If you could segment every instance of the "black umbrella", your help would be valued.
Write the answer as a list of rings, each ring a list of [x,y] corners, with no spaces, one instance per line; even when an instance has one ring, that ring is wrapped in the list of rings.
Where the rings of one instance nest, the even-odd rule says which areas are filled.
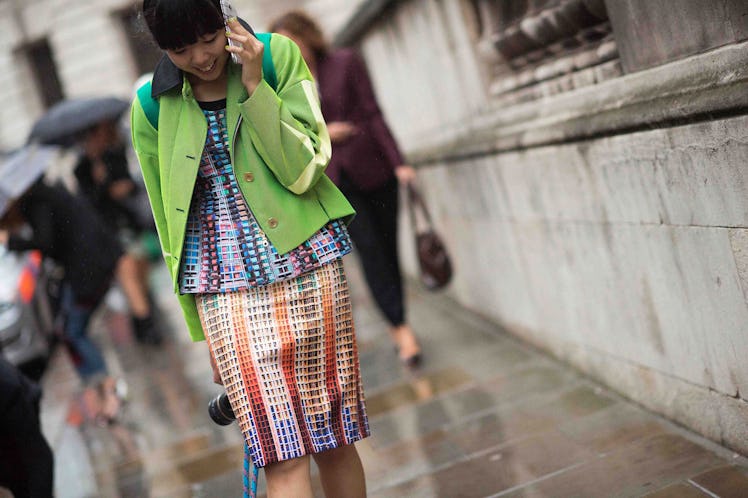
[[[35,123],[27,141],[51,145],[70,145],[80,133],[103,121],[116,121],[129,108],[130,102],[116,97],[96,97],[90,98],[67,99],[56,104],[52,107]]]

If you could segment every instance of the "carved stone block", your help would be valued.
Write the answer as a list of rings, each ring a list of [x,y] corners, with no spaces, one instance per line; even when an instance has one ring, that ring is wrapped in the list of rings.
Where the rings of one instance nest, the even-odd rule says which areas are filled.
[[[612,23],[624,70],[628,73],[651,67],[724,45],[748,39],[748,3],[744,0],[725,0],[718,2],[711,2],[700,0],[674,0],[662,1],[640,0],[606,0],[607,9]]]

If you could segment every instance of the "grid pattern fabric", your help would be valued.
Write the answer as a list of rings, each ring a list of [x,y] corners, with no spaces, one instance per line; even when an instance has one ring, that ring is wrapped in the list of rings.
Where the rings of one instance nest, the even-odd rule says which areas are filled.
[[[237,292],[197,295],[196,299],[202,325],[230,401],[247,444],[252,462],[257,467],[350,444],[369,435],[348,286],[341,259],[293,279]]]
[[[259,473],[258,471],[258,467],[251,465],[251,461],[249,447],[245,441],[244,448],[243,473],[243,498],[256,498]]]
[[[180,290],[181,294],[230,292],[294,278],[319,267],[350,252],[352,247],[345,223],[339,220],[334,220],[322,227],[308,240],[288,253],[280,254],[270,242],[245,200],[236,179],[228,150],[228,134],[225,109],[217,110],[202,109],[208,123],[208,131],[188,216],[180,272]]]

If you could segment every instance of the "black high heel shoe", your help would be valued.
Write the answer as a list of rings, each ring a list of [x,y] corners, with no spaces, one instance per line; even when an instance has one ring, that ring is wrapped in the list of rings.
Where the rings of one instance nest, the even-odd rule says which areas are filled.
[[[421,365],[423,357],[422,351],[419,351],[407,357],[400,357],[400,348],[395,345],[394,349],[401,363],[405,366],[409,368],[415,368]]]

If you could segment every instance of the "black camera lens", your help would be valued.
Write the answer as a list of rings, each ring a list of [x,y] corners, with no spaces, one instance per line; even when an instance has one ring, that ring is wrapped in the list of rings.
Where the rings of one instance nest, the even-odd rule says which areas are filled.
[[[211,418],[216,424],[223,425],[229,425],[235,420],[235,416],[226,393],[223,393],[210,401],[208,407],[209,414]]]

